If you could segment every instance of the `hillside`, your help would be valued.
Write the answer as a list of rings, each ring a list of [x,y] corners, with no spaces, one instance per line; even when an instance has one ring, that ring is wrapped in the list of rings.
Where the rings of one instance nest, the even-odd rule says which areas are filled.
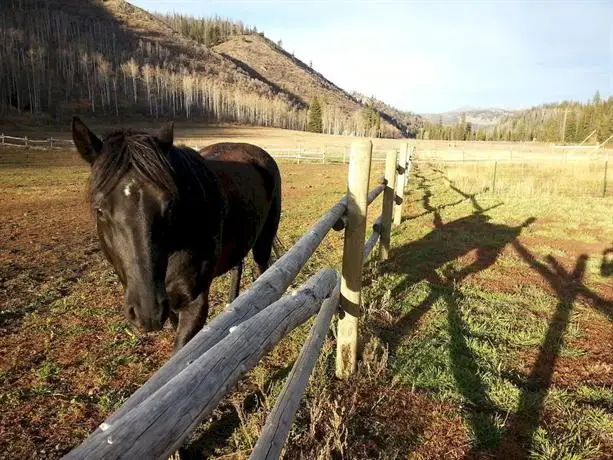
[[[405,136],[413,138],[417,135],[424,122],[423,117],[412,112],[403,111],[384,102],[373,97],[369,97],[357,92],[353,92],[352,96],[363,104],[372,105],[381,115],[384,119],[399,129]]]
[[[69,0],[11,0],[0,3],[0,59],[4,64],[0,70],[0,113],[4,124],[11,123],[17,126],[33,122],[63,123],[75,113],[91,117],[113,119],[118,121],[166,118],[193,119],[211,122],[232,122],[303,130],[306,126],[308,104],[316,96],[322,103],[324,133],[398,137],[406,130],[383,115],[375,119],[363,104],[253,29],[216,18],[204,21],[175,15],[176,21],[151,14],[122,0],[86,0],[77,4]],[[190,30],[199,23],[205,39],[199,40],[197,34],[186,34],[184,25]]]
[[[499,136],[505,140],[518,140],[522,141],[535,139],[541,141],[571,143],[580,143],[584,142],[588,144],[602,143],[608,140],[610,142],[613,135],[613,96],[606,100],[602,100],[598,91],[592,100],[586,103],[576,102],[566,102],[542,105],[511,115],[489,130],[492,136]]]
[[[442,120],[442,124],[448,126],[455,125],[461,121],[462,115],[465,115],[466,121],[476,127],[492,126],[498,123],[508,116],[513,114],[514,111],[504,109],[492,108],[485,108],[463,107],[451,111],[440,113],[432,113],[420,114],[427,121],[433,123],[438,123]]]
[[[71,2],[67,0],[0,2],[0,59],[5,65],[0,72],[0,113],[6,118],[24,117],[61,120],[74,113],[85,113],[98,116],[165,117],[198,117],[206,120],[231,121],[301,129],[305,122],[304,107],[260,80],[254,78],[227,59],[206,47],[184,37],[147,12],[121,0]]]
[[[322,103],[323,132],[334,134],[341,134],[353,131],[363,135],[368,128],[362,115],[364,104],[301,61],[270,40],[258,34],[231,37],[224,42],[213,47],[214,51],[231,60],[251,75],[268,83],[289,95],[306,104],[310,103],[315,97]],[[398,135],[398,128],[385,119],[381,126],[381,133],[386,136]]]

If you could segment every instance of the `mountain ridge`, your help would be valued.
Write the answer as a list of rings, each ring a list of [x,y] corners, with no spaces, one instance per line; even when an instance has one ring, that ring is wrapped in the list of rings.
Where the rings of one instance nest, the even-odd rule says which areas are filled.
[[[482,108],[471,106],[464,106],[457,109],[438,113],[421,113],[420,115],[425,120],[432,123],[438,123],[442,119],[443,125],[448,126],[457,124],[461,119],[464,114],[466,118],[466,121],[471,123],[475,126],[492,126],[498,124],[508,116],[518,112],[517,110],[513,110],[493,107]]]

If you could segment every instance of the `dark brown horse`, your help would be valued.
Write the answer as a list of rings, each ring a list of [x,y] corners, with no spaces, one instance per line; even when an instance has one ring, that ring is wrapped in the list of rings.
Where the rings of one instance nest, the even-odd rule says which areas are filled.
[[[78,151],[91,166],[90,201],[96,214],[97,232],[105,255],[113,266],[125,289],[124,313],[131,323],[148,331],[161,329],[168,317],[176,328],[175,351],[185,345],[203,326],[207,318],[209,289],[213,278],[235,269],[230,296],[231,300],[237,295],[243,259],[251,249],[260,272],[267,269],[280,218],[281,202],[281,178],[276,162],[265,151],[253,145],[241,143],[226,143],[213,145],[199,152],[184,146],[173,146],[173,124],[169,123],[155,134],[125,130],[113,131],[99,140],[82,121],[75,117],[72,124],[73,138]]]

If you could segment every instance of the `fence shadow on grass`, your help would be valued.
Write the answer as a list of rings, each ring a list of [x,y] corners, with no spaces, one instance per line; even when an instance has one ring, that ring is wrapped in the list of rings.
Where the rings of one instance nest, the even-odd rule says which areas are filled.
[[[477,202],[477,194],[467,194],[450,183],[450,188],[460,196],[458,200],[448,204],[436,207],[430,203],[434,195],[432,187],[433,178],[424,176],[417,168],[415,176],[420,180],[416,189],[423,191],[421,202],[424,212],[404,220],[409,220],[429,214],[433,216],[433,230],[423,237],[393,250],[390,260],[382,266],[382,270],[404,275],[401,282],[391,292],[391,298],[402,298],[411,286],[424,280],[430,283],[430,292],[423,301],[401,317],[390,328],[381,330],[381,338],[387,343],[392,356],[401,344],[416,328],[420,320],[436,302],[443,301],[447,309],[447,322],[450,339],[449,350],[451,362],[451,370],[459,392],[465,400],[469,424],[476,438],[476,447],[481,451],[483,446],[492,446],[495,409],[487,394],[487,389],[480,376],[476,357],[468,344],[470,331],[462,317],[459,304],[464,300],[462,293],[454,287],[472,275],[485,270],[494,264],[506,246],[513,243],[525,228],[534,222],[535,218],[530,218],[516,227],[491,223],[487,212],[501,203],[486,209]],[[444,224],[441,214],[442,209],[460,204],[470,200],[475,211],[471,214]],[[449,264],[471,253],[472,262],[460,269],[450,268]]]
[[[499,444],[498,455],[511,456],[515,458],[528,458],[530,454],[532,439],[541,422],[545,400],[552,383],[556,363],[561,351],[569,324],[574,303],[580,298],[613,321],[613,301],[604,299],[586,286],[583,281],[589,256],[583,254],[578,257],[572,270],[566,270],[553,256],[548,256],[545,263],[538,261],[530,251],[518,241],[514,241],[513,246],[522,259],[548,283],[558,299],[558,303],[549,323],[545,336],[536,359],[522,386],[518,409],[510,418],[505,432]]]
[[[584,285],[583,280],[588,258],[584,254],[578,258],[573,270],[566,271],[555,258],[549,256],[543,264],[517,239],[523,229],[536,220],[532,217],[515,227],[491,223],[486,213],[492,208],[485,209],[477,202],[477,195],[465,193],[444,177],[450,188],[462,197],[456,202],[437,207],[431,205],[432,192],[431,179],[417,171],[415,175],[420,181],[416,189],[424,191],[421,200],[425,212],[419,215],[433,214],[433,230],[422,238],[395,249],[389,261],[383,265],[382,270],[403,275],[403,280],[393,289],[392,298],[401,298],[412,285],[424,280],[430,282],[430,292],[424,300],[399,319],[390,328],[381,330],[382,339],[388,343],[391,355],[395,353],[400,345],[416,328],[420,320],[436,302],[443,301],[447,309],[447,323],[450,340],[449,351],[452,372],[458,391],[463,396],[466,417],[476,440],[465,458],[478,458],[495,451],[499,458],[526,458],[530,455],[531,440],[540,423],[546,395],[551,384],[556,361],[559,356],[575,300],[580,297],[613,321],[613,302],[604,299]],[[503,434],[495,424],[494,416],[504,413],[489,399],[486,386],[481,377],[476,357],[468,344],[470,331],[461,314],[460,305],[464,298],[456,286],[472,274],[482,271],[493,265],[505,247],[510,244],[530,268],[540,274],[556,294],[558,303],[549,323],[539,354],[529,374],[520,381],[512,381],[520,390],[520,399],[517,412],[511,416]],[[446,207],[457,205],[470,199],[474,213],[444,224],[439,212]],[[456,270],[450,263],[468,254],[474,253],[473,262]],[[609,276],[611,251],[607,250],[603,255],[601,270],[602,276]]]
[[[602,260],[600,268],[600,272],[601,276],[606,277],[613,276],[613,247],[611,248],[607,248],[604,252],[603,250]]]

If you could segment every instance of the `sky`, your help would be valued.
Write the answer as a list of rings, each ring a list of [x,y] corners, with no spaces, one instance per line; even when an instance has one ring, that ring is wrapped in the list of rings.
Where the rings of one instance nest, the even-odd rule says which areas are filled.
[[[613,0],[539,1],[340,1],[286,1],[128,0],[149,11],[176,12],[197,16],[220,16],[243,21],[246,25],[254,25],[273,41],[281,40],[284,48],[344,89],[376,97],[400,109],[421,113],[437,113],[465,107],[522,109],[543,103],[564,100],[588,101],[598,89],[604,98],[613,95]]]

